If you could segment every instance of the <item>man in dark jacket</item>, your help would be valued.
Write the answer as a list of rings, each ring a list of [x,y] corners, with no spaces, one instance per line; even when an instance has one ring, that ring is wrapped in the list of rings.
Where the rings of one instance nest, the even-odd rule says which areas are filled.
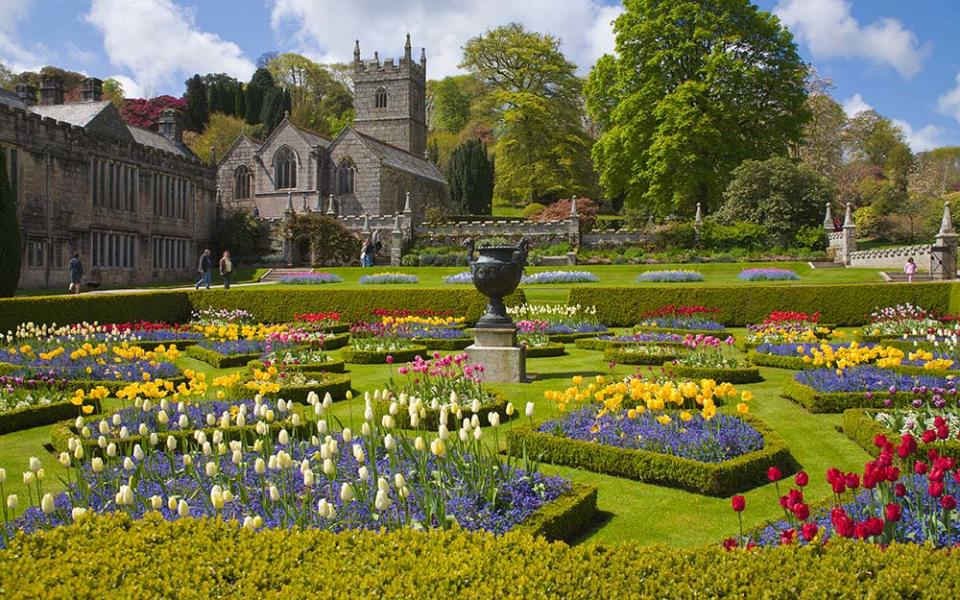
[[[206,289],[209,290],[211,283],[211,279],[212,257],[210,249],[205,249],[199,260],[198,269],[200,276],[199,280],[195,283],[195,288],[199,289],[201,285],[205,285]]]
[[[76,294],[80,293],[80,290],[83,273],[83,269],[79,254],[80,253],[74,253],[68,263],[68,269],[70,277],[70,284],[68,289],[72,292]]]

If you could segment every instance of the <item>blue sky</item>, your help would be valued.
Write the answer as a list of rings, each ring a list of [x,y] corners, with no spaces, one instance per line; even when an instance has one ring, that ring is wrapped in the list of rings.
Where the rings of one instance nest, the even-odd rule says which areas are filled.
[[[462,44],[473,34],[512,20],[562,37],[566,54],[586,72],[598,56],[613,49],[613,38],[609,24],[622,8],[610,0],[350,0],[62,0],[0,0],[0,60],[18,70],[50,64],[122,81],[129,96],[183,93],[183,80],[195,72],[227,72],[242,79],[250,78],[257,56],[268,50],[301,52],[319,61],[350,60],[355,38],[360,38],[365,57],[379,49],[381,57],[397,56],[402,50],[404,32],[412,33],[414,46],[427,46],[429,76],[438,77],[456,72]],[[833,96],[851,112],[870,107],[897,121],[917,151],[940,145],[960,145],[960,40],[955,29],[960,20],[960,0],[925,0],[907,3],[902,0],[755,0],[760,8],[776,12],[796,36],[803,57],[834,82]]]

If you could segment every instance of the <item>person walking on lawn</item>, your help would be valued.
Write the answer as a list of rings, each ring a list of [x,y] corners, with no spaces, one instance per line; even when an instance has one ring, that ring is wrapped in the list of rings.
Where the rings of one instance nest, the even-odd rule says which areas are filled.
[[[81,284],[83,273],[83,269],[79,254],[80,253],[74,253],[68,263],[68,267],[70,278],[69,290],[76,294],[80,293]]]
[[[219,268],[220,274],[223,280],[225,290],[230,289],[230,281],[233,266],[230,257],[230,251],[224,251],[219,262]]]
[[[201,285],[205,285],[206,289],[209,290],[211,283],[212,258],[210,249],[205,249],[199,260],[198,269],[198,273],[200,273],[200,277],[196,283],[194,288],[199,289]]]
[[[913,257],[909,257],[904,267],[904,271],[907,276],[907,280],[912,283],[918,267]]]

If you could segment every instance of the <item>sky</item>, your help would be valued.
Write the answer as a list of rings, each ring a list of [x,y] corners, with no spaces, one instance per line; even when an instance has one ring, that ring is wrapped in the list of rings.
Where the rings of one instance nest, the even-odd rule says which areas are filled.
[[[404,34],[410,32],[415,48],[426,47],[430,79],[457,73],[464,41],[490,28],[516,20],[534,30],[554,34],[562,40],[564,53],[586,74],[599,55],[615,50],[611,21],[623,10],[619,1],[611,0],[220,0],[0,0],[0,61],[18,72],[50,64],[104,78],[120,80],[128,97],[183,94],[183,81],[194,73],[225,72],[246,82],[253,73],[257,58],[266,51],[299,52],[321,62],[350,62],[356,37],[366,58],[378,49],[381,58],[398,57],[403,51]],[[915,152],[943,145],[960,145],[960,39],[955,30],[960,18],[960,0],[754,0],[761,9],[774,12],[793,33],[803,58],[834,83],[831,93],[851,115],[870,107],[898,123]]]

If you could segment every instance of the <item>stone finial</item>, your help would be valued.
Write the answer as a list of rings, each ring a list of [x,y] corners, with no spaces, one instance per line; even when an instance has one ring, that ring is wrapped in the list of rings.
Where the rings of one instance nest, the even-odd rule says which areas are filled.
[[[318,213],[323,211],[323,206],[321,190],[317,190],[315,196],[315,204],[314,208]]]
[[[358,63],[359,61],[360,63],[360,52],[359,39],[355,40],[354,57],[354,62]]]
[[[331,193],[328,198],[328,205],[327,209],[326,214],[330,216],[336,216],[336,211],[334,201],[334,195]],[[319,197],[319,190],[318,192],[318,199]]]
[[[370,230],[369,223],[369,215],[366,213],[364,213],[363,218],[363,226],[362,230],[364,234],[369,234]]]
[[[575,217],[579,216],[577,205],[577,199],[574,195],[571,199],[571,207],[570,216]]]
[[[374,54],[374,62],[378,65],[380,65],[379,52],[380,51],[375,51]]]
[[[406,33],[406,39],[404,49],[404,57],[406,61],[410,61],[412,58],[412,50],[410,34]]]
[[[402,232],[400,221],[400,213],[396,213],[395,215],[393,228],[392,233],[397,234],[403,233]]]
[[[288,191],[287,194],[287,207],[286,211],[291,213],[294,212],[294,207],[292,197],[292,193]]]
[[[952,222],[952,216],[950,208],[950,202],[946,201],[944,204],[943,216],[942,217],[940,229],[937,236],[942,236],[957,235]]]
[[[427,60],[424,47],[422,47],[421,50],[420,60],[421,66],[425,68]]]
[[[405,195],[405,204],[403,210],[404,215],[408,215],[412,213],[411,204],[411,195],[408,190]]]
[[[826,202],[825,206],[826,206],[824,222],[824,226],[831,231],[833,230],[833,219],[831,206],[831,202]]]
[[[853,216],[852,203],[846,203],[845,218],[843,226],[845,228],[855,228],[855,222]]]
[[[697,202],[696,207],[695,219],[695,223],[699,224],[702,223],[703,219],[702,214],[702,206],[700,202]]]

